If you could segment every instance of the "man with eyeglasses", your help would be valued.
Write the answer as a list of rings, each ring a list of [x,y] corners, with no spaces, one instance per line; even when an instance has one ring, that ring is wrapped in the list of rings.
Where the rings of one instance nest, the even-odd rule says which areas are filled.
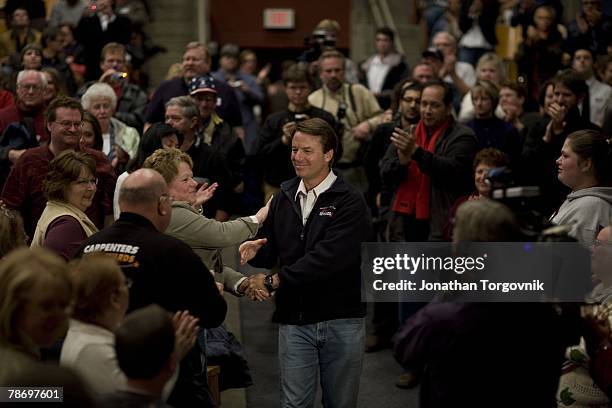
[[[41,72],[33,70],[23,70],[18,73],[15,104],[0,110],[0,134],[4,134],[9,125],[13,124],[10,130],[0,140],[0,161],[8,160],[12,165],[24,153],[25,149],[35,147],[41,144],[47,144],[48,136],[44,123],[44,112],[43,89],[46,84],[46,79]],[[5,180],[5,173],[1,179]]]
[[[420,119],[419,107],[423,85],[413,80],[406,80],[399,83],[394,96],[394,100],[397,110],[392,122],[381,124],[374,133],[368,153],[365,159],[365,166],[369,184],[366,200],[375,219],[374,225],[376,232],[382,241],[400,242],[405,240],[404,223],[403,214],[390,210],[391,201],[399,186],[399,180],[387,180],[383,183],[380,177],[379,163],[387,151],[390,144],[390,140],[395,128],[406,129],[416,125]],[[398,325],[397,303],[378,302],[373,304],[372,333],[366,337],[366,352],[374,352],[391,347],[391,336],[396,332]]]
[[[76,99],[65,97],[59,97],[52,101],[46,112],[45,120],[47,129],[50,135],[50,141],[48,145],[32,148],[23,153],[11,170],[3,189],[1,199],[8,207],[18,210],[23,217],[25,230],[28,235],[32,237],[37,222],[43,211],[47,201],[42,192],[42,182],[48,170],[50,161],[61,152],[70,149],[82,151],[93,156],[96,161],[96,175],[98,179],[98,187],[92,204],[85,212],[100,230],[112,222],[112,201],[116,178],[110,163],[103,153],[89,148],[81,149],[79,143],[82,127],[82,119],[83,111],[81,105]]]

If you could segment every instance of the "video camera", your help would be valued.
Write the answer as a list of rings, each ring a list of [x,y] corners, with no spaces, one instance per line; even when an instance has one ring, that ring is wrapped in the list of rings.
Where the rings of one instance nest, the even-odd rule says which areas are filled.
[[[576,240],[568,236],[572,225],[554,225],[549,220],[550,214],[545,213],[540,186],[522,186],[518,185],[511,169],[507,167],[491,168],[487,173],[485,180],[491,187],[491,198],[502,203],[511,209],[518,219],[521,230],[526,241],[541,242],[572,242]]]

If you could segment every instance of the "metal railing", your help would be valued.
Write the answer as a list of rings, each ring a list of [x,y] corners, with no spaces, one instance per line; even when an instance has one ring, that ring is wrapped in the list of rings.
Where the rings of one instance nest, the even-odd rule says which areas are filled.
[[[383,26],[387,26],[392,30],[397,33],[397,28],[394,22],[387,0],[369,0],[370,7],[376,26],[380,27]],[[401,38],[401,36],[397,35],[394,42],[396,50],[401,54],[405,54],[404,49]]]

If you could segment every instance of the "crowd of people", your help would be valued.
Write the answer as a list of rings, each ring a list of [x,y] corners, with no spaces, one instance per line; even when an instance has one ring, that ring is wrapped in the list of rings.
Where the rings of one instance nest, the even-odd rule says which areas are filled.
[[[581,0],[580,13],[566,22],[560,0],[441,0],[421,2],[420,10],[427,45],[412,68],[394,46],[398,34],[386,26],[375,29],[374,54],[357,64],[335,47],[341,26],[326,18],[313,29],[309,47],[294,61],[283,61],[281,78],[271,78],[276,60],[258,70],[256,52],[229,43],[220,48],[216,70],[206,43],[186,43],[182,61],[169,69],[167,79],[149,92],[143,63],[158,50],[142,28],[150,21],[147,2],[135,0],[57,0],[49,16],[41,14],[39,1],[5,2],[8,30],[0,35],[0,261],[0,385],[34,385],[35,371],[66,380],[64,398],[80,401],[79,406],[215,406],[207,386],[206,339],[226,319],[226,294],[277,303],[273,319],[279,324],[280,406],[313,406],[319,374],[324,406],[356,407],[363,356],[392,346],[402,371],[396,385],[402,389],[421,385],[421,406],[585,406],[576,377],[586,377],[600,407],[612,398],[610,314],[605,306],[612,291],[612,19],[601,0]],[[592,250],[595,290],[584,309],[546,304],[373,303],[372,332],[366,335],[366,308],[361,297],[361,242],[510,241],[525,239],[523,219],[492,197],[491,170],[502,171],[507,185],[538,186],[539,198],[531,209],[545,225],[567,225],[567,237]],[[513,62],[497,55],[495,24],[500,20],[519,28],[524,36]],[[271,270],[247,276],[223,262],[222,249],[238,246],[241,262]],[[527,385],[520,394],[511,389],[518,376]],[[527,367],[516,365],[526,353],[532,356]]]

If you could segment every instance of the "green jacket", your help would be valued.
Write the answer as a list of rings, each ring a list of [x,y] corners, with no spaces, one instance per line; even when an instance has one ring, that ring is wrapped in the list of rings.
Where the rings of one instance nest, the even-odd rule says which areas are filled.
[[[172,206],[172,216],[170,224],[166,230],[167,234],[179,239],[189,245],[214,275],[216,281],[224,284],[225,289],[236,295],[234,287],[244,275],[224,265],[221,256],[221,249],[227,247],[239,244],[248,239],[254,237],[260,225],[252,221],[250,217],[244,217],[225,222],[220,222],[203,216],[187,202],[175,201]]]

